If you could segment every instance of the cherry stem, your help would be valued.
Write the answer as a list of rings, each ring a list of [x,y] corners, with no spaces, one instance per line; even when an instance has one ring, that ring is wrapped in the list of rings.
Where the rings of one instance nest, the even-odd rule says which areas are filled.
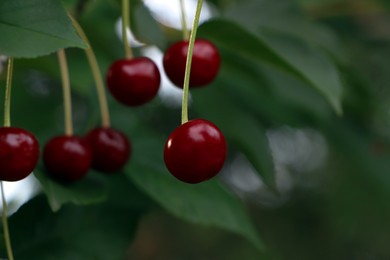
[[[79,23],[75,19],[69,15],[69,16],[72,21],[73,25],[80,37],[88,46],[88,47],[85,51],[94,79],[98,96],[99,105],[101,114],[102,126],[106,128],[110,127],[110,117],[108,104],[106,95],[105,90],[104,83],[99,66],[97,60],[96,56],[86,35]]]
[[[189,45],[187,55],[185,73],[183,89],[182,102],[182,112],[181,123],[183,124],[187,122],[188,122],[188,103],[189,87],[190,75],[192,60],[193,51],[196,37],[197,29],[198,25],[203,2],[203,0],[198,0],[194,19],[190,36],[189,41]]]
[[[62,80],[63,97],[64,101],[64,106],[65,128],[65,133],[68,137],[69,136],[73,135],[72,115],[71,98],[71,93],[68,68],[66,57],[64,49],[61,49],[57,52],[58,56],[59,62]]]
[[[184,40],[188,40],[189,36],[189,32],[187,22],[185,8],[184,4],[184,0],[178,0],[180,1],[181,17],[182,28],[183,38]]]
[[[8,60],[7,77],[6,84],[5,97],[4,108],[5,106],[4,113],[4,126],[9,128],[11,124],[10,117],[11,92],[11,88],[13,69],[13,59],[11,56]],[[4,232],[4,236],[6,247],[7,255],[9,260],[13,260],[14,259],[13,254],[11,243],[7,218],[7,205],[5,196],[4,191],[3,183],[4,182],[0,181],[1,194],[2,202],[2,220]]]
[[[4,126],[7,127],[11,126],[10,112],[11,102],[11,87],[12,83],[13,67],[13,58],[11,57],[9,57],[8,62],[7,72],[6,87],[5,93],[4,110]]]
[[[132,51],[127,35],[127,28],[130,28],[129,23],[130,25],[129,18],[129,0],[122,0],[122,39],[124,47],[125,55],[125,56],[127,59],[131,59],[133,56]]]

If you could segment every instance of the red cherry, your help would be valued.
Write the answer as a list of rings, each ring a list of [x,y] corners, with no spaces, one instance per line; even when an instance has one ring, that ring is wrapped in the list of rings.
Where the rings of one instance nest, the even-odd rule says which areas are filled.
[[[82,179],[87,173],[91,165],[92,159],[92,152],[87,142],[81,138],[76,136],[58,136],[53,138],[45,145],[43,153],[43,161],[49,175],[58,181],[67,183],[76,181]]]
[[[17,181],[25,178],[34,170],[39,158],[39,143],[33,134],[21,128],[9,127],[0,127],[0,180],[7,181]]]
[[[119,60],[113,63],[109,68],[106,79],[108,88],[114,98],[125,105],[132,106],[139,106],[153,99],[157,94],[160,84],[160,74],[157,66],[152,60],[146,57],[139,57],[141,58],[125,59]]]
[[[127,138],[124,134],[117,130],[110,128],[95,128],[87,134],[86,138],[92,150],[93,159],[92,164],[93,168],[99,171],[108,173],[117,171],[121,169],[127,162],[130,156],[131,152],[131,147],[129,142]]]
[[[174,130],[167,140],[164,151],[164,158],[166,166],[172,175],[183,182],[192,183],[198,183],[209,179],[215,176],[222,168],[226,157],[226,142],[224,137],[219,128],[209,121],[202,119],[196,119],[187,122]]]
[[[189,87],[200,87],[208,84],[213,81],[219,71],[220,63],[220,56],[216,47],[212,42],[202,39],[196,39],[194,45],[190,75]],[[169,47],[165,53],[163,59],[163,66],[167,76],[172,82],[172,83],[181,88],[183,87],[186,63],[189,41],[180,41]]]

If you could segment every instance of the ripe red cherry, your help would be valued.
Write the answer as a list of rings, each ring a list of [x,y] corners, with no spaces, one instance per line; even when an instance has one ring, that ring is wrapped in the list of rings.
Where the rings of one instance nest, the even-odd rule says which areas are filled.
[[[58,136],[53,138],[45,145],[43,153],[43,161],[49,175],[58,181],[66,183],[73,182],[82,179],[87,173],[91,165],[92,159],[92,152],[87,142],[81,138],[76,136]]]
[[[192,64],[190,74],[190,78],[189,87],[200,87],[208,84],[213,81],[219,71],[220,63],[220,57],[218,50],[214,44],[207,40],[201,39],[196,39],[195,41],[192,59]],[[163,57],[163,66],[166,74],[173,84],[181,88],[183,87],[187,55],[189,41],[179,41],[168,48]]]
[[[39,158],[39,143],[33,134],[21,128],[9,127],[0,127],[0,180],[7,181],[17,181],[25,178],[34,170]]]
[[[209,179],[215,176],[222,168],[226,157],[226,142],[224,137],[220,130],[212,122],[202,119],[196,119],[187,122],[174,130],[167,140],[164,151],[164,158],[166,166],[172,175],[183,182],[192,183],[198,183]]]
[[[140,57],[138,58],[118,60],[111,65],[108,71],[106,79],[108,88],[113,97],[120,102],[129,106],[139,106],[153,99],[157,95],[161,80],[158,68],[152,60],[146,57]]]
[[[131,153],[131,147],[129,142],[127,138],[124,134],[117,130],[110,128],[106,128],[102,127],[100,128],[95,128],[88,133],[85,138],[88,142],[92,150],[93,159],[92,162],[92,167],[96,170],[107,173],[115,172],[121,169],[125,165],[129,158]]]

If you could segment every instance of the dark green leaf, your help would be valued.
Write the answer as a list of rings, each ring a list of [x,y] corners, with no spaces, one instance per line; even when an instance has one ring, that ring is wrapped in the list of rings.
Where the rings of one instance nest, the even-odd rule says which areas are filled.
[[[0,33],[1,37],[0,46],[0,54],[16,57],[34,57],[42,55],[46,55],[61,48],[72,47],[77,47],[84,48],[86,46],[76,34],[68,17],[59,0],[30,0],[27,2],[23,0],[2,0],[0,3]]]
[[[44,172],[44,170],[37,169],[33,172],[40,182],[49,202],[50,206],[53,211],[58,211],[63,205],[67,203],[71,203],[79,205],[85,205],[103,202],[107,197],[108,192],[108,188],[106,184],[102,178],[98,173],[94,172],[90,172],[86,178],[78,182],[67,185],[61,184],[49,178]]]
[[[64,206],[60,211],[53,213],[47,204],[46,199],[42,196],[38,196],[30,201],[19,209],[9,220],[15,259],[37,259],[44,260],[59,259],[63,260],[88,259],[104,260],[119,259],[124,259],[126,250],[134,236],[139,215],[130,208],[120,207],[109,204],[86,206],[81,207],[73,205]],[[5,250],[1,250],[1,256],[5,258]]]
[[[290,64],[299,71],[309,84],[316,88],[329,102],[338,114],[342,113],[341,101],[342,95],[342,84],[340,76],[336,66],[322,51],[306,43],[295,38],[274,33],[266,33],[262,38],[265,43],[288,62]]]
[[[334,55],[337,59],[346,60],[345,53],[339,40],[333,31],[318,22],[313,22],[298,6],[294,1],[253,0],[243,2],[238,2],[234,5],[230,6],[228,10],[224,13],[224,17],[236,22],[257,35],[261,30],[269,30],[274,31],[298,38],[308,43],[311,43],[325,49]],[[309,0],[312,5],[315,0]]]
[[[270,33],[258,35],[253,34],[237,24],[226,20],[213,20],[202,25],[199,32],[200,36],[210,39],[221,48],[246,57],[257,59],[276,68],[289,72],[307,83],[322,93],[338,114],[341,114],[341,91],[342,85],[335,65],[320,51],[300,40],[282,34]]]
[[[288,105],[286,101],[281,102],[279,93],[277,91],[277,87],[273,82],[268,79],[268,75],[263,70],[265,66],[250,59],[235,55],[235,53],[223,51],[221,52],[222,58],[222,65],[217,78],[214,83],[208,88],[221,88],[221,91],[226,92],[222,95],[229,95],[240,109],[244,113],[251,113],[255,114],[259,121],[266,122],[269,124],[276,124],[280,123],[287,124],[295,124],[299,123],[300,119],[295,109]],[[292,91],[290,81],[288,85],[283,87],[289,91],[285,92],[281,91],[281,94],[296,94],[300,97],[296,90]],[[195,98],[200,94],[200,96],[209,95],[203,91],[194,90],[192,93]],[[302,99],[298,100],[298,106],[303,106],[307,104]],[[309,92],[306,86],[303,92]],[[202,102],[200,97],[197,102]],[[310,106],[310,112],[314,109]],[[202,114],[207,118],[208,114]],[[195,110],[197,107],[197,103],[195,103]],[[277,71],[271,68],[268,70]],[[326,108],[329,105],[325,104]]]
[[[164,166],[162,157],[163,141],[150,136],[148,139],[138,140],[134,148],[142,154],[137,157],[145,157],[143,153],[137,149],[146,149],[143,151],[149,151],[147,160],[136,158],[127,170],[128,176],[136,185],[169,212],[182,219],[198,224],[218,227],[241,235],[253,243],[261,251],[264,247],[257,234],[245,210],[239,200],[233,196],[223,188],[215,181],[210,181],[200,184],[195,185],[185,184],[173,178],[167,171]]]
[[[199,29],[199,37],[203,37],[210,40],[221,48],[227,50],[234,50],[237,55],[241,55],[247,57],[251,57],[262,60],[262,61],[275,67],[290,71],[297,74],[293,67],[284,60],[259,38],[238,24],[227,20],[215,19],[202,24]]]

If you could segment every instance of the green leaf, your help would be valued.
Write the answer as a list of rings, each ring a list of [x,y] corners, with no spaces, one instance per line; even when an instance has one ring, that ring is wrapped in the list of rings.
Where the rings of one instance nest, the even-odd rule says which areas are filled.
[[[91,205],[82,207],[73,205],[66,205],[59,212],[53,213],[50,209],[44,196],[38,196],[21,207],[9,220],[10,229],[12,236],[12,241],[15,259],[37,259],[44,260],[59,259],[63,260],[90,259],[108,260],[113,259],[124,259],[126,251],[131,241],[134,237],[139,216],[139,213],[135,212],[130,208],[126,207],[120,207],[110,204]],[[1,257],[6,257],[4,247],[1,251]]]
[[[265,134],[265,130],[259,121],[249,112],[244,110],[235,103],[233,98],[219,85],[213,85],[205,89],[191,92],[194,100],[194,107],[201,116],[211,121],[217,125],[225,135],[227,139],[232,141],[245,155],[257,171],[263,178],[264,182],[270,187],[274,187],[274,169],[273,160],[270,151],[268,141]]]
[[[336,59],[346,60],[345,50],[342,47],[340,42],[334,32],[327,27],[310,19],[298,5],[293,1],[254,0],[250,0],[243,3],[241,2],[233,5],[224,13],[224,17],[238,23],[255,34],[262,30],[270,30],[298,38],[304,41],[321,47],[332,53]],[[310,0],[311,5],[316,0]]]
[[[342,84],[340,76],[336,66],[325,54],[324,52],[298,39],[285,35],[273,33],[265,33],[263,37],[261,37],[266,44],[282,57],[290,64],[296,68],[305,80],[319,91],[328,101],[339,115],[342,113],[341,101],[342,95]]]
[[[204,23],[200,27],[198,32],[200,37],[206,38],[210,40],[223,50],[234,50],[237,55],[239,55],[259,59],[268,64],[297,74],[294,68],[276,53],[257,36],[238,24],[227,20],[219,19],[218,20],[214,19]]]
[[[341,105],[341,91],[342,85],[335,65],[320,51],[300,40],[285,35],[273,33],[264,33],[256,35],[237,24],[226,20],[212,20],[202,25],[199,31],[199,35],[209,39],[214,42],[217,46],[223,50],[228,50],[242,56],[257,59],[275,68],[288,72],[302,80],[319,91],[328,101],[338,114],[342,114]],[[284,43],[285,40],[288,44]]]
[[[283,71],[273,69],[257,61],[251,59],[240,57],[230,52],[222,52],[223,59],[221,68],[218,76],[214,84],[223,91],[230,95],[234,101],[238,105],[247,113],[249,112],[255,114],[255,117],[262,121],[273,125],[278,124],[300,125],[317,124],[334,116],[333,112],[325,99],[313,88],[308,87],[306,83],[290,74]],[[209,88],[215,88],[213,83]],[[193,94],[198,93],[195,90]]]
[[[19,57],[29,58],[48,54],[61,48],[74,47],[86,48],[86,46],[76,34],[68,17],[59,0],[30,0],[27,2],[23,0],[2,0],[0,3],[0,33],[1,37],[0,46],[0,54],[21,58]]]
[[[52,210],[57,212],[65,203],[71,203],[79,205],[85,205],[99,203],[104,201],[107,199],[108,191],[108,187],[102,178],[98,173],[94,172],[89,172],[87,176],[82,180],[78,182],[67,185],[61,184],[47,177],[43,170],[39,169],[34,170],[34,174],[37,178],[41,184],[44,191],[47,196],[48,201]]]
[[[250,241],[260,250],[265,249],[257,234],[245,210],[239,200],[233,196],[223,188],[215,181],[208,181],[204,183],[193,185],[183,183],[173,178],[166,170],[163,162],[162,155],[163,142],[153,137],[149,137],[142,140],[138,140],[134,145],[134,150],[138,150],[141,155],[137,155],[127,169],[127,175],[136,185],[170,213],[182,219],[198,224],[218,227],[231,232],[242,235]],[[148,159],[141,159],[145,155],[139,149],[145,149],[148,153]]]
[[[157,45],[161,49],[165,49],[167,44],[166,39],[161,26],[154,18],[147,7],[142,3],[136,6],[132,13],[134,17],[133,21],[132,26],[134,33],[140,41],[144,43]]]

